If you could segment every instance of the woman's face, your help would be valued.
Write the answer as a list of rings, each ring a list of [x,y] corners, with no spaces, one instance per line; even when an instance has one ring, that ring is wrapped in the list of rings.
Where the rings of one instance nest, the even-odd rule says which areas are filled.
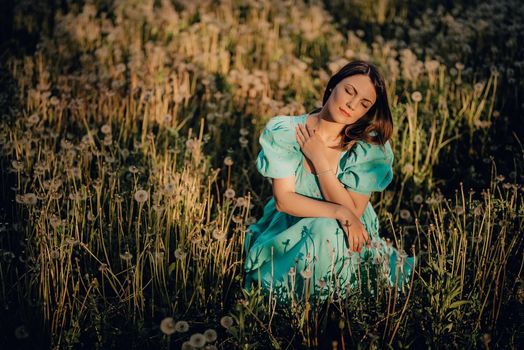
[[[366,114],[376,101],[376,91],[369,77],[365,75],[359,74],[347,77],[340,81],[334,88],[326,104],[330,115],[334,121],[344,124],[353,124]]]

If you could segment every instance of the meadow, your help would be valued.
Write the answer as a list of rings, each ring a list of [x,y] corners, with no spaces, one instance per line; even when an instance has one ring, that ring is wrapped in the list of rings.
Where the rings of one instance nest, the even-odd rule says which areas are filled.
[[[435,1],[246,1],[90,0],[79,2],[13,2],[9,20],[10,38],[2,47],[0,69],[0,154],[2,206],[0,213],[0,303],[2,308],[0,345],[10,348],[85,348],[246,349],[519,348],[523,345],[524,260],[522,111],[524,52],[517,42],[524,42],[524,12],[516,1],[456,2],[444,6]],[[304,114],[321,105],[322,93],[330,76],[352,59],[368,60],[378,66],[386,79],[393,119],[394,180],[384,192],[373,194],[371,201],[380,219],[381,235],[392,245],[421,259],[405,292],[381,284],[373,298],[364,292],[365,283],[346,300],[332,298],[314,314],[310,300],[298,300],[289,308],[280,308],[272,297],[242,289],[245,230],[261,216],[263,207],[272,194],[270,182],[257,173],[254,162],[260,149],[257,137],[272,116]]]

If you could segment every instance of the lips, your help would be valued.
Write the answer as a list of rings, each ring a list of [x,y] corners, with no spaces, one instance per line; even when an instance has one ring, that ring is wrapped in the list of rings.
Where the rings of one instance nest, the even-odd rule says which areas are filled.
[[[345,116],[350,117],[351,117],[348,112],[347,113],[344,109],[343,110],[340,106],[339,109]]]

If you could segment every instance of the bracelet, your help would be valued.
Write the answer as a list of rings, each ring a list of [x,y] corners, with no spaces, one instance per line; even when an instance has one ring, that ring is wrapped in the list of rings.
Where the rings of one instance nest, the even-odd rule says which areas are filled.
[[[318,176],[327,172],[328,172],[332,171],[331,167],[330,169],[328,169],[324,171],[317,173],[316,176]]]

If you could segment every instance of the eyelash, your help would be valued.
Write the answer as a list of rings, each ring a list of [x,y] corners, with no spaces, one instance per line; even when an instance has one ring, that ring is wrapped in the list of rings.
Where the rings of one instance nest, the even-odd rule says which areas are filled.
[[[353,95],[351,94],[350,94],[348,90],[346,88],[345,90],[348,94]],[[366,105],[362,104],[362,105],[364,108],[368,108]]]

